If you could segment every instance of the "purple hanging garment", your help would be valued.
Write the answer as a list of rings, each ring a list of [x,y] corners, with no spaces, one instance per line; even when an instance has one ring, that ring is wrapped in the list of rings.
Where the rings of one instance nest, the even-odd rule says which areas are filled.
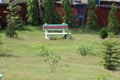
[[[3,0],[0,0],[0,3],[3,3]]]

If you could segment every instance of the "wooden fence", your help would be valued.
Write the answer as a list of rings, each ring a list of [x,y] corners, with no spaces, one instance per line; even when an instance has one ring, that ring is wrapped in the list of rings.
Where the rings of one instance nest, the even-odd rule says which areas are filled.
[[[97,9],[97,13],[96,11],[97,17],[97,21],[100,26],[106,26],[108,22],[108,17],[110,9],[111,9],[110,6],[99,6]],[[8,9],[6,9],[8,5],[9,4],[0,4],[0,26],[5,27],[6,26],[5,17],[7,15],[2,12]],[[20,3],[22,4],[17,4],[21,6],[21,11],[19,13],[21,17],[25,20],[26,20],[27,8],[25,3]],[[61,5],[57,5],[56,8],[59,14],[62,16],[64,15],[62,11]],[[118,7],[118,11],[116,15],[117,15],[119,21],[120,23],[120,7]],[[86,16],[85,21],[84,23],[86,23],[87,15],[87,9],[86,11],[86,15],[85,18]],[[72,6],[73,8],[75,7],[73,6]],[[75,13],[74,11],[73,13]]]

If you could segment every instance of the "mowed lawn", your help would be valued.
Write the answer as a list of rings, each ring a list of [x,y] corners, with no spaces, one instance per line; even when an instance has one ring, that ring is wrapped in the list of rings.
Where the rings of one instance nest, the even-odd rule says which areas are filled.
[[[120,80],[120,71],[114,72],[105,70],[102,64],[103,64],[103,56],[102,49],[104,48],[102,44],[103,42],[104,41],[100,39],[98,35],[98,33],[83,33],[78,29],[72,29],[68,30],[72,33],[72,39],[65,40],[59,36],[51,38],[53,39],[51,40],[46,40],[44,37],[44,32],[38,27],[29,27],[29,26],[25,28],[27,29],[21,31],[17,31],[18,33],[18,38],[6,38],[4,35],[4,31],[0,33],[2,38],[3,45],[2,46],[2,52],[6,55],[1,56],[0,59],[0,73],[4,74],[3,75],[3,80]],[[40,56],[41,52],[41,46],[42,46],[48,50],[55,52],[55,53],[61,57],[61,59],[59,63],[56,67],[56,72],[53,72],[53,74],[50,70],[50,66],[45,62],[46,57],[44,57]],[[78,49],[79,49],[80,46],[87,46],[85,47],[89,48],[89,52],[87,56],[81,56],[81,55]],[[120,37],[116,38],[113,38],[113,40],[120,42]],[[103,77],[108,79],[100,79],[98,78],[103,78]]]

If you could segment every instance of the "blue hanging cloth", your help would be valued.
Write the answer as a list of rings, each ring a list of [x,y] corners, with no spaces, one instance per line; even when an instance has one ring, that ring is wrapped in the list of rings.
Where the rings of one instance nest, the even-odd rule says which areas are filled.
[[[96,5],[100,5],[100,0],[95,0]]]
[[[86,7],[88,5],[84,4],[78,4],[74,5],[74,8],[78,9],[77,10],[77,14],[75,16],[76,20],[78,19],[80,19],[76,22],[81,23],[82,27],[84,24],[85,19]]]

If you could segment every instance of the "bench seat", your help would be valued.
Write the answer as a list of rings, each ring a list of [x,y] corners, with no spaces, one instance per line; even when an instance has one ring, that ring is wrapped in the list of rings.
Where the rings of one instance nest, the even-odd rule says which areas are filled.
[[[70,34],[71,36],[71,33],[46,33],[47,36],[46,39],[50,39],[50,36],[63,36],[66,40]]]
[[[52,36],[56,35],[54,36],[59,35],[71,35],[71,33],[45,33],[49,36],[50,35],[54,35]]]

